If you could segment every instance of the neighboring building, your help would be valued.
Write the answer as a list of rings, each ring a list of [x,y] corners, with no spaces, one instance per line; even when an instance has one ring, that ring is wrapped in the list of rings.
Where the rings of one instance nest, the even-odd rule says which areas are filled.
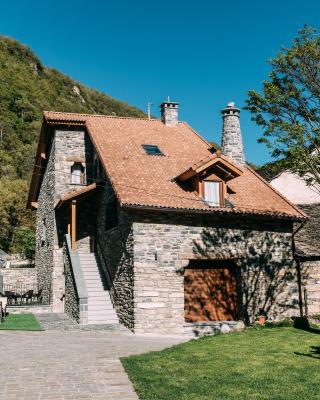
[[[302,283],[304,291],[303,301],[304,313],[311,315],[320,315],[320,218],[320,195],[319,191],[312,187],[307,185],[306,181],[297,175],[288,171],[284,171],[270,181],[271,185],[308,215],[309,219],[295,236],[295,243],[297,259],[301,266],[302,278]]]
[[[37,209],[37,240],[36,263],[40,285],[52,284],[53,310],[66,312],[82,323],[105,323],[118,321],[135,332],[180,334],[207,325],[217,329],[224,323],[234,328],[239,320],[254,321],[258,313],[264,311],[270,318],[279,319],[299,313],[296,269],[292,255],[293,224],[305,221],[305,214],[280,195],[245,163],[239,119],[240,110],[231,103],[222,111],[223,119],[222,152],[216,151],[186,123],[178,121],[178,103],[167,101],[161,105],[162,120],[45,112],[28,200],[29,207]]]

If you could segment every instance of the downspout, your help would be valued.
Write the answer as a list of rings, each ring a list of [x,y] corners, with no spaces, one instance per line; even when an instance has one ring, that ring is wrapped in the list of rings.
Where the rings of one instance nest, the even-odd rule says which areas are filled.
[[[299,305],[300,317],[303,317],[303,309],[302,288],[301,269],[301,265],[300,258],[296,251],[295,242],[295,235],[302,229],[306,222],[307,221],[303,221],[300,225],[292,234],[292,247],[293,259],[295,260],[297,271],[298,294],[299,298]]]

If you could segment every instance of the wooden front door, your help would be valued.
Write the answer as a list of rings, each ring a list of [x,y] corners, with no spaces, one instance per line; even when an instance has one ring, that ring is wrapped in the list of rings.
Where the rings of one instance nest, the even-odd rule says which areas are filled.
[[[237,292],[235,272],[233,268],[189,268],[185,270],[184,279],[185,316],[186,322],[224,321],[237,320]]]

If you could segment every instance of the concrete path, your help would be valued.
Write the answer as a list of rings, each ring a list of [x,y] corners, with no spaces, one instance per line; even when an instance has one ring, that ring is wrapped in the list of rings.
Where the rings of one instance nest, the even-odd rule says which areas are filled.
[[[137,336],[127,331],[121,330],[85,330],[77,329],[65,330],[61,329],[55,330],[52,322],[49,330],[42,332],[20,332],[0,331],[1,354],[0,383],[0,399],[13,400],[50,400],[75,400],[79,399],[88,400],[134,400],[138,399],[118,357],[164,349],[185,340],[181,338],[177,338],[146,336]]]

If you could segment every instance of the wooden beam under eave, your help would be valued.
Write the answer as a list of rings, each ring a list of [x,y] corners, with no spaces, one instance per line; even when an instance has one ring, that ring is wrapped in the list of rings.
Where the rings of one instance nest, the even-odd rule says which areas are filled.
[[[42,152],[40,153],[41,159],[46,160],[46,153],[44,152]]]
[[[76,200],[73,200],[71,204],[71,246],[73,251],[77,250],[76,249]]]
[[[38,207],[38,202],[31,202],[31,208],[33,209],[37,209]]]

